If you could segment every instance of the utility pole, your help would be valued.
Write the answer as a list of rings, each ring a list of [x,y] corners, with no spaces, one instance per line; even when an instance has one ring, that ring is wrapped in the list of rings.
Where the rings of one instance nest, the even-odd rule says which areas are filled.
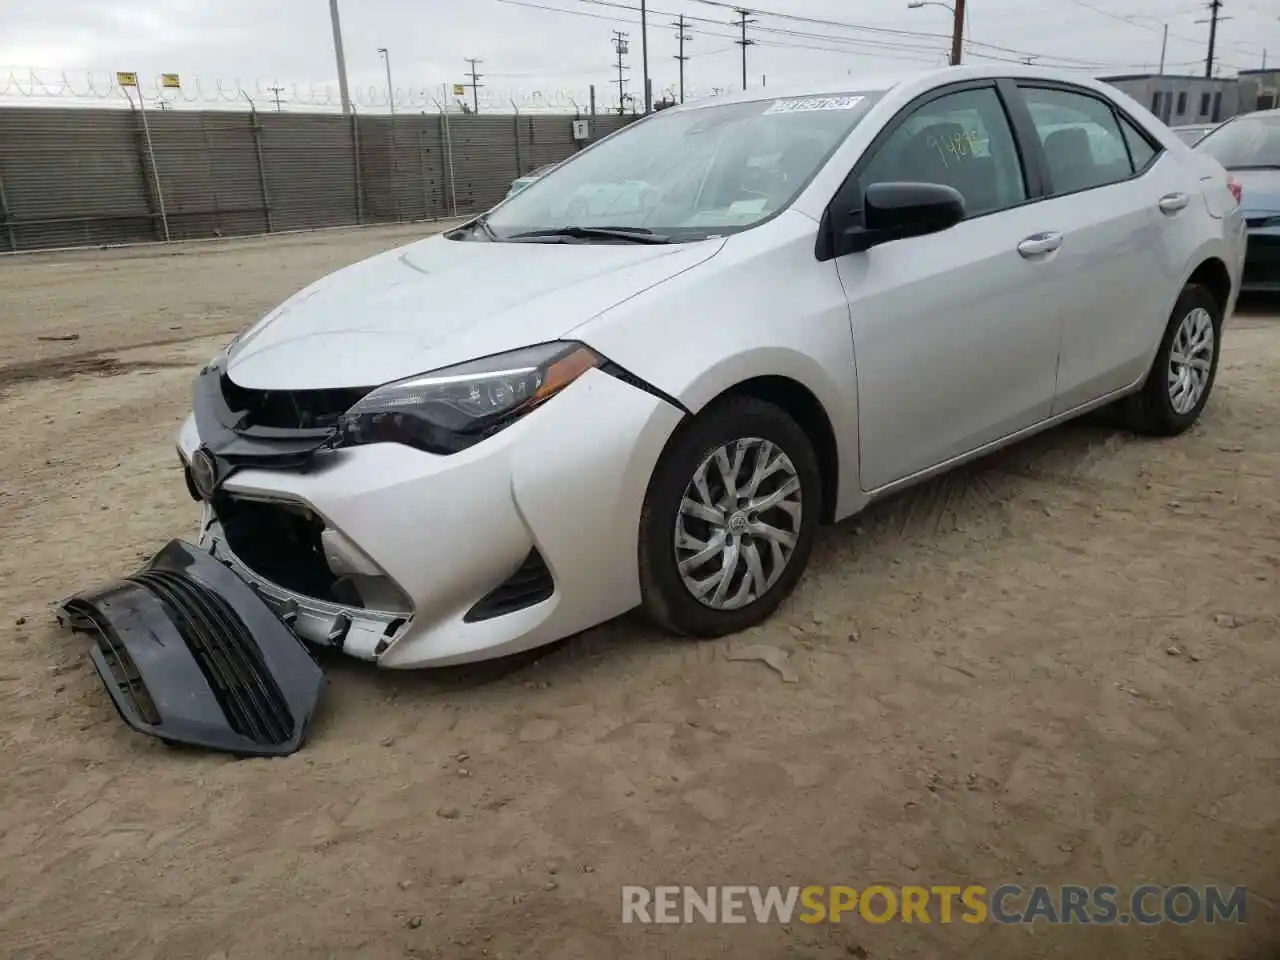
[[[1163,26],[1162,43],[1160,57],[1159,74],[1163,75],[1165,67],[1168,33],[1168,25],[1166,22]]]
[[[351,104],[349,94],[338,7],[338,0],[330,0],[330,10],[333,39],[338,75],[341,101],[344,115],[351,115]]]
[[[1205,70],[1205,78],[1212,78],[1213,72],[1216,43],[1217,26],[1220,21],[1224,21],[1232,18],[1221,16],[1219,12],[1223,5],[1223,0],[1209,0],[1210,17],[1206,20],[1197,20],[1196,23],[1209,23],[1210,28]]]
[[[950,62],[952,66],[960,65],[962,61],[963,33],[965,18],[965,0],[955,0],[954,11],[954,16]]]
[[[274,100],[276,107],[277,113],[281,112],[281,105],[282,101],[280,95],[283,89],[281,86],[274,86],[269,88],[268,88],[274,95]]]
[[[478,115],[478,90],[481,85],[478,81],[482,75],[476,73],[476,65],[483,62],[480,58],[463,58],[469,63],[471,68],[469,73],[471,80],[470,86],[472,90],[473,104],[473,113]]]
[[[684,90],[684,66],[689,57],[684,54],[684,44],[692,40],[692,36],[686,33],[686,23],[684,15],[680,15],[674,25],[677,26],[678,53],[675,58],[679,63],[679,101],[682,105],[685,99]]]
[[[748,19],[749,10],[742,8],[738,8],[734,11],[739,15],[739,20],[734,22],[734,25],[739,26],[741,31],[741,39],[733,42],[742,48],[741,66],[742,82],[742,90],[747,90],[747,59],[746,52],[748,47],[756,42],[747,38],[747,24],[757,22],[753,19]]]
[[[616,30],[612,32],[613,43],[617,59],[616,64],[618,76],[617,82],[619,103],[618,108],[619,116],[625,112],[625,82],[623,57],[629,52],[628,33]]]
[[[649,66],[647,52],[647,15],[646,0],[640,0],[641,31],[642,47],[642,76],[644,88],[644,111],[646,115],[652,111],[652,93],[649,76]]]

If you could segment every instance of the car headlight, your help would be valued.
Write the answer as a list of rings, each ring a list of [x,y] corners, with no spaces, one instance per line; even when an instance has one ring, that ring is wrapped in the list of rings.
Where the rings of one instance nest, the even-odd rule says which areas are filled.
[[[503,429],[568,386],[586,371],[603,365],[605,359],[578,342],[556,341],[495,355],[389,383],[371,391],[340,418],[333,446],[344,447],[383,442],[401,443],[429,452],[445,454],[458,452]]]

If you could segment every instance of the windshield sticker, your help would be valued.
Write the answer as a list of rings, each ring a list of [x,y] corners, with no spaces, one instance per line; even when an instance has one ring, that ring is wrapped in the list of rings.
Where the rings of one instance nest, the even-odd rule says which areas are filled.
[[[843,95],[845,96],[807,97],[775,100],[763,113],[764,115],[797,112],[852,110],[866,98],[859,95]]]

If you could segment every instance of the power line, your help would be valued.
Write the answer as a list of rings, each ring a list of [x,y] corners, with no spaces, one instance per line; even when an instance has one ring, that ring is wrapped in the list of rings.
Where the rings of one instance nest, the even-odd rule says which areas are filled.
[[[473,105],[473,113],[478,114],[478,89],[483,85],[478,82],[482,75],[476,73],[476,66],[483,61],[479,58],[464,58],[464,60],[470,64],[470,68],[469,74],[471,78],[471,83],[465,86],[470,86],[472,91]]]
[[[919,41],[932,40],[953,40],[953,34],[882,27],[829,19],[782,13],[753,8],[750,12],[783,20],[826,27],[828,32],[818,33],[777,26],[754,25],[752,33],[818,40],[824,43],[854,44],[875,48],[934,52],[935,46],[889,41],[889,37],[901,37]],[[1049,55],[1017,48],[966,39],[964,43],[965,49],[984,49],[1015,55],[1017,63],[1029,55],[1043,62],[1053,61],[1057,65],[1077,65],[1081,68],[1116,69],[1145,66],[1140,64],[1088,60],[1067,56]],[[639,7],[619,0],[572,0],[576,3],[635,12]],[[832,36],[830,28],[866,33],[886,39],[870,39],[862,37]],[[684,15],[685,22],[720,26],[723,21],[692,15]],[[709,0],[691,0],[738,12],[740,8]],[[710,36],[724,37],[700,27],[689,26],[690,30]],[[545,9],[588,16],[585,11],[546,7]],[[1120,17],[1090,6],[1082,0],[1072,0],[1085,7],[1110,16]],[[498,0],[525,6],[534,6],[522,0]],[[926,62],[934,61],[911,57],[885,57]],[[770,44],[757,40],[760,45],[794,46],[790,44]],[[795,44],[796,49],[821,49]],[[1132,26],[1144,26],[1129,20],[1124,20]],[[736,19],[729,25],[738,26]],[[991,57],[995,61],[1003,58]]]
[[[755,23],[755,19],[748,19],[749,10],[742,8],[734,8],[740,19],[734,24],[740,27],[741,38],[735,42],[742,48],[741,56],[742,86],[743,91],[747,90],[747,47],[756,43],[747,37],[747,27],[749,23]]]
[[[753,27],[755,46],[867,57],[916,63],[936,63],[936,44],[894,41],[893,37],[904,37],[910,40],[951,40],[951,34],[892,29],[791,15],[780,15],[782,19],[809,23],[813,22],[834,27],[868,33],[878,38],[841,36],[758,24]],[[1083,71],[1102,70],[1146,69],[1151,63],[1122,63],[1034,53],[1016,48],[965,39],[964,48],[969,57],[998,62],[1021,63],[1026,56],[1036,57],[1043,65]],[[526,0],[497,0],[506,4],[617,23],[638,23],[637,19],[547,5]],[[739,46],[740,36],[714,31],[696,24],[724,25],[723,21],[691,15],[683,15],[687,30],[698,35],[732,41],[734,46]],[[638,6],[614,0],[563,0],[636,13]],[[761,34],[779,39],[758,39]],[[797,39],[818,41],[799,43]],[[650,9],[651,13],[660,14],[664,12]],[[1134,26],[1141,26],[1131,21],[1124,21]],[[986,49],[998,54],[983,53]]]
[[[686,24],[684,15],[680,15],[678,19],[673,25],[677,27],[678,53],[675,57],[679,65],[679,102],[683,105],[685,97],[684,87],[685,65],[689,58],[684,52],[686,42],[692,42],[692,36],[685,33]]]

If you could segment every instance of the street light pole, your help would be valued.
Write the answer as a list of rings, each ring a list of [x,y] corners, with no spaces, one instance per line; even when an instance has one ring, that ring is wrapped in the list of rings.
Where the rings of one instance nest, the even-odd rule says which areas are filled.
[[[954,5],[943,0],[909,0],[907,7],[911,9],[918,9],[928,6],[937,6],[952,12],[953,20],[952,42],[949,58],[950,64],[954,66],[960,64],[962,60],[963,30],[965,11],[965,0],[956,0]]]
[[[333,40],[343,113],[347,115],[351,114],[351,104],[349,95],[348,84],[338,7],[338,0],[330,0],[330,9]]]
[[[377,52],[384,58],[388,91],[390,115],[394,116],[394,95],[389,57],[389,52],[386,47],[377,48]]]

